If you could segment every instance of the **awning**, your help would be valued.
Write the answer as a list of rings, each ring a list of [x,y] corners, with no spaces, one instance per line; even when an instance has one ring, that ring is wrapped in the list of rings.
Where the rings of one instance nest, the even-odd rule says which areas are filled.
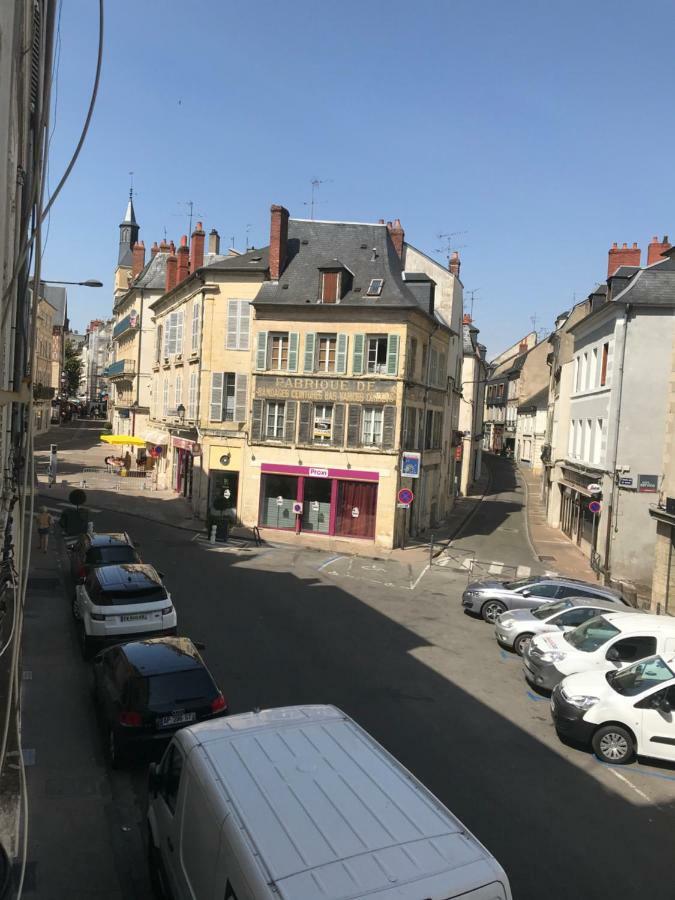
[[[150,429],[144,433],[144,442],[154,445],[168,445],[169,441],[169,433],[156,429]]]
[[[106,434],[104,435],[100,435],[100,440],[106,443],[114,445],[145,446],[146,441],[136,436],[126,435],[112,435]]]
[[[594,495],[584,487],[580,485],[573,482],[568,481],[564,479],[560,479],[557,484],[560,484],[587,497],[592,498]]]

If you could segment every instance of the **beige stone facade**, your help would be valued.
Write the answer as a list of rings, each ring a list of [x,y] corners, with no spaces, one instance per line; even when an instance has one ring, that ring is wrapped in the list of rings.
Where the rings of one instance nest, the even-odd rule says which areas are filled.
[[[675,342],[674,340],[671,362],[671,373],[667,406],[661,489],[656,507],[650,510],[656,530],[651,601],[652,609],[675,614],[675,505],[673,501],[675,497]]]
[[[52,384],[52,353],[54,308],[45,298],[39,298],[34,333],[35,346],[33,388],[34,401],[33,408],[33,427],[36,434],[44,433],[49,429],[51,420],[51,402],[56,390]]]

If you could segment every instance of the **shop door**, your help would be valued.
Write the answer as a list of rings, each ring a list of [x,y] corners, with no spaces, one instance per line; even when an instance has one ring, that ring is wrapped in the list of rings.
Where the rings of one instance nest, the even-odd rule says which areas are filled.
[[[226,518],[232,523],[237,522],[238,484],[239,473],[235,471],[216,471],[210,472],[209,510],[211,515]]]
[[[332,485],[332,480],[324,478],[304,478],[304,487],[302,527],[303,532],[321,533],[325,534],[329,533]]]
[[[373,539],[375,532],[375,523],[377,500],[377,484],[363,482],[341,481],[338,484],[335,533],[344,536]]]
[[[295,529],[297,517],[293,511],[293,503],[298,499],[298,477],[278,474],[264,474],[262,478],[261,503],[259,522],[263,526],[288,530]]]

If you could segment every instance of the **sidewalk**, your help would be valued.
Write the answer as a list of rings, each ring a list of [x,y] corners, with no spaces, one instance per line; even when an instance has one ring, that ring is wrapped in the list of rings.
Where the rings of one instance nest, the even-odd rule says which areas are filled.
[[[559,530],[547,525],[545,507],[541,497],[541,479],[526,466],[520,466],[516,469],[524,483],[526,491],[527,521],[529,537],[535,553],[548,569],[564,576],[595,583],[599,576],[590,566],[590,562],[574,544]]]

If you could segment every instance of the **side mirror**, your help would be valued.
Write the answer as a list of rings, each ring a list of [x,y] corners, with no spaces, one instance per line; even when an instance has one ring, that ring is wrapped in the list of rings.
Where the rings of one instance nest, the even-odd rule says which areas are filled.
[[[527,589],[526,589],[521,592],[521,596],[525,597],[529,597],[531,595],[531,591]]]
[[[161,785],[161,774],[157,763],[151,762],[149,766],[148,775],[148,792],[154,797],[156,797]]]
[[[606,655],[606,659],[613,662],[620,661],[620,655],[618,650],[614,646],[608,650]]]

